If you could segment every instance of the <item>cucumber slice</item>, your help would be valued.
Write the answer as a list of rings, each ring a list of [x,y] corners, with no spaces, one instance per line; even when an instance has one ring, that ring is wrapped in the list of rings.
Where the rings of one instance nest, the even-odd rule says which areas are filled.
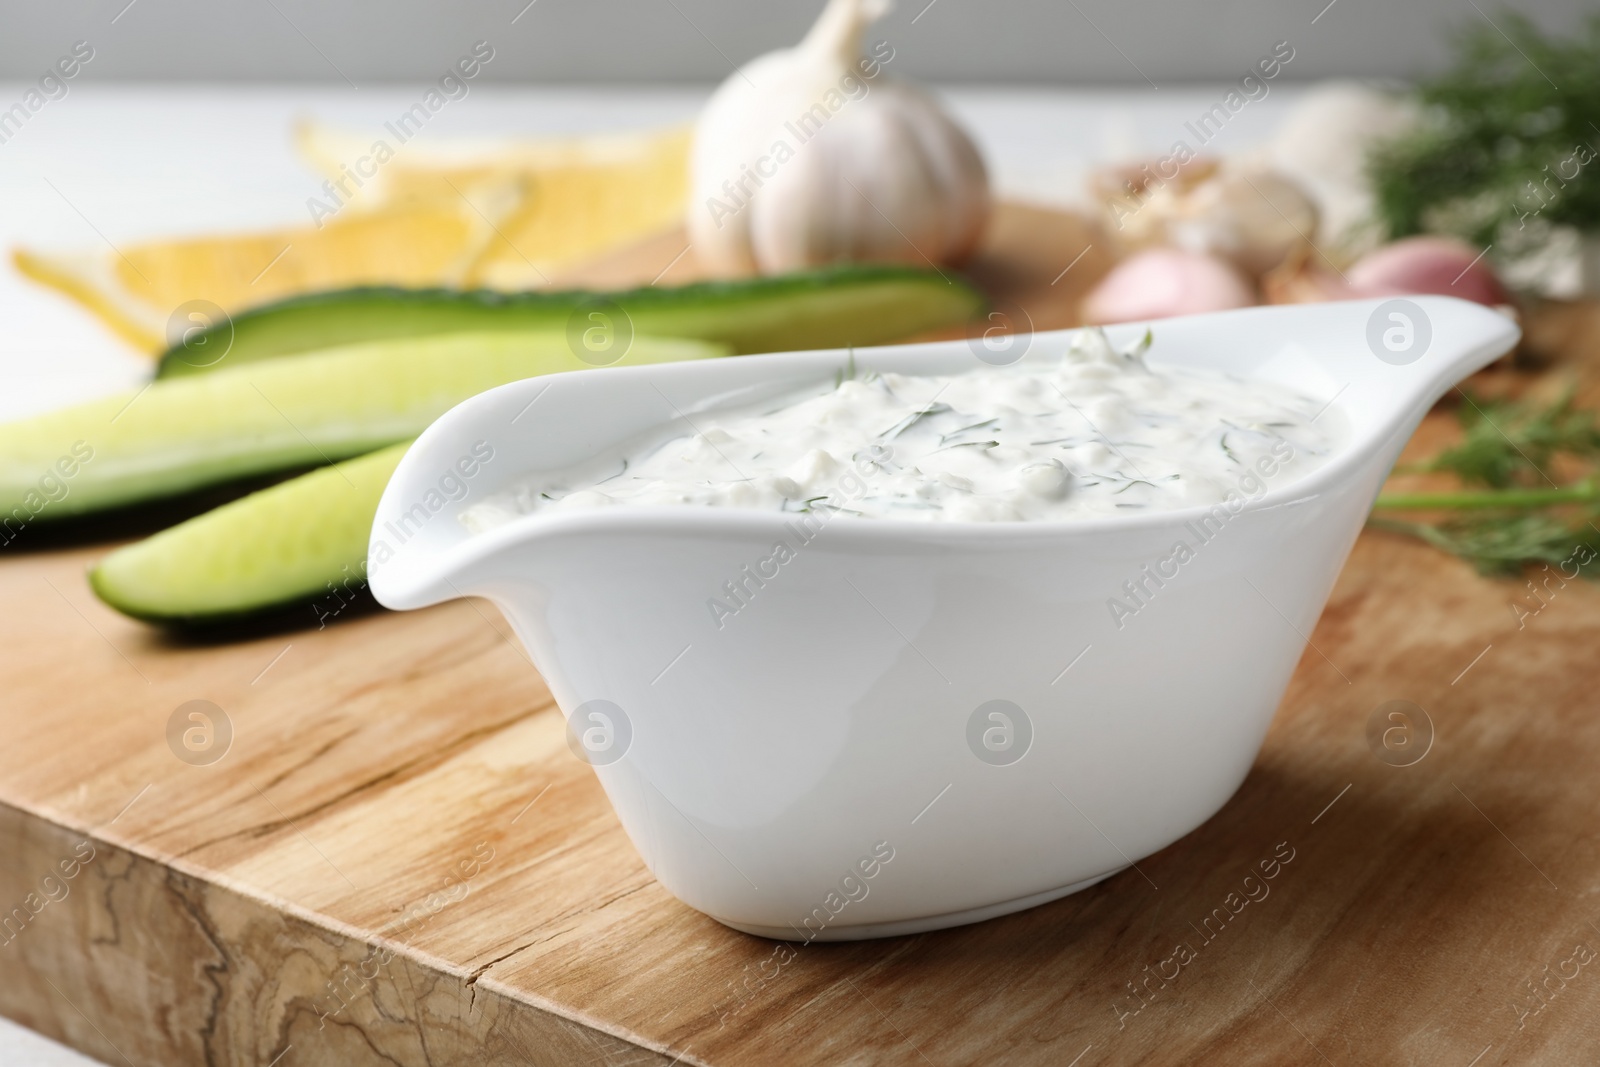
[[[594,325],[658,337],[688,337],[724,344],[739,353],[871,345],[965,322],[979,315],[986,302],[976,290],[954,276],[897,266],[856,265],[775,277],[698,283],[675,288],[644,288],[623,292],[505,292],[369,287],[309,294],[247,310],[188,337],[161,356],[158,377],[196,374],[315,348],[385,337],[468,331],[544,329],[578,334]]]
[[[564,334],[501,332],[384,340],[249,364],[203,376],[155,382],[144,389],[0,427],[0,543],[9,542],[22,527],[177,495],[249,476],[327,464],[413,437],[454,404],[494,386],[537,375],[591,366],[574,355]],[[726,349],[702,342],[635,337],[622,362],[630,364],[704,358],[725,354]]]
[[[89,572],[90,586],[105,603],[132,617],[176,627],[216,626],[305,606],[307,624],[339,613],[365,587],[365,559],[373,521],[383,489],[408,447],[410,441],[318,470],[239,499],[112,553]]]

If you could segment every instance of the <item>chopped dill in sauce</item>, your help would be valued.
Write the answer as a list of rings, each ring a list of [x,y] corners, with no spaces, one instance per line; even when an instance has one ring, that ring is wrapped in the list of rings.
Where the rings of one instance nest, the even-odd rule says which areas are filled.
[[[1220,503],[1231,492],[1249,496],[1300,477],[1326,460],[1335,446],[1334,419],[1317,420],[1323,405],[1280,386],[1199,369],[1147,366],[1148,333],[1130,351],[1117,352],[1100,330],[1083,330],[1059,359],[926,377],[858,371],[854,359],[828,385],[778,405],[698,416],[690,433],[668,430],[629,454],[598,458],[591,464],[529,482],[489,498],[463,513],[468,528],[483,531],[525,514],[611,506],[716,506],[788,512],[818,511],[912,521],[1036,521]]]

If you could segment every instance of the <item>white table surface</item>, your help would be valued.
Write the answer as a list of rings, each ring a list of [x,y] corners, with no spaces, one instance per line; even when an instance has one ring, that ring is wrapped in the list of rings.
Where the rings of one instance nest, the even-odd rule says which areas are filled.
[[[304,116],[360,130],[377,127],[415,102],[416,88],[175,87],[82,85],[41,109],[0,151],[0,247],[92,248],[195,232],[307,224],[306,202],[323,180],[294,154],[290,134],[294,120]],[[1218,101],[1225,87],[1100,91],[959,89],[946,94],[953,108],[979,142],[1000,195],[1047,204],[1080,204],[1084,177],[1093,165],[1167,152],[1188,121]],[[0,421],[141,384],[150,366],[76,304],[19,276],[6,255],[0,275]],[[688,120],[707,91],[676,88],[657,91],[517,90],[478,87],[437,114],[420,137],[620,130]],[[1299,90],[1281,85],[1237,114],[1210,147],[1227,153],[1247,149],[1269,134]],[[0,1063],[12,1067],[68,1067],[92,1062],[0,1017]],[[0,102],[19,98],[25,86],[0,82]]]

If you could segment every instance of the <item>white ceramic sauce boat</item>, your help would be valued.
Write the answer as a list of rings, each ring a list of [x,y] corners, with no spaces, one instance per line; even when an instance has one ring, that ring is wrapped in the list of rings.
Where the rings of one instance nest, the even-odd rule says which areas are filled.
[[[463,402],[431,426],[405,456],[382,498],[374,528],[370,586],[382,605],[411,610],[469,594],[491,599],[509,619],[587,751],[625,830],[660,883],[687,904],[738,930],[790,940],[869,938],[952,926],[1020,910],[1084,888],[1176,840],[1217,812],[1241,783],[1376,492],[1421,417],[1450,386],[1511,348],[1519,332],[1502,314],[1457,299],[1422,297],[1235,311],[1155,322],[1149,363],[1209,367],[1280,383],[1326,403],[1347,437],[1327,464],[1219,516],[1200,508],[1056,522],[939,524],[837,516],[805,540],[794,515],[715,507],[612,508],[527,517],[474,536],[456,518],[466,506],[527,477],[621,450],[651,429],[721,407],[829,383],[848,361],[840,350],[572,372],[509,384]],[[982,366],[966,341],[856,350],[857,367],[906,374],[951,374]],[[742,609],[716,620],[707,604],[733,581],[746,591]],[[1194,557],[1158,585],[1146,576],[1184,540]],[[1064,351],[1070,331],[1034,335],[1029,361]],[[476,466],[467,497],[450,501],[446,473]],[[1135,324],[1108,331],[1120,347],[1146,329]],[[483,441],[493,460],[457,467]],[[779,540],[794,549],[788,563],[772,563]],[[1143,605],[1114,619],[1111,600]],[[1127,581],[1142,583],[1143,599],[1128,600]]]

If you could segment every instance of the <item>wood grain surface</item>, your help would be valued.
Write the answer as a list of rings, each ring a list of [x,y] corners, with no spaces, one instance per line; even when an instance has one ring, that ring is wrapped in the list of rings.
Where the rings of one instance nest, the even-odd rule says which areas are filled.
[[[19,537],[0,562],[0,1012],[115,1065],[914,1064],[1568,1064],[1600,1060],[1600,685],[1600,590],[1586,581],[1541,585],[1543,609],[1519,622],[1511,601],[1534,603],[1522,582],[1480,579],[1466,565],[1406,539],[1372,532],[1361,538],[1314,633],[1253,771],[1234,799],[1198,831],[1090,890],[1026,912],[955,930],[864,943],[786,947],[734,932],[678,903],[653,881],[622,832],[590,770],[566,751],[561,715],[495,609],[473,600],[408,614],[352,612],[329,625],[204,646],[174,642],[97,604],[82,573],[106,546],[53,547]],[[971,272],[1042,328],[1071,324],[1076,298],[1107,262],[1088,227],[1064,215],[1006,208]],[[584,280],[607,283],[693,276],[681,235],[668,235],[589,268]],[[1417,704],[1412,745],[1433,734],[1421,761],[1395,767],[1367,737],[1373,710],[1393,699]],[[192,699],[214,702],[233,730],[221,759],[169,744],[169,722]],[[1567,308],[1537,328],[1586,384],[1597,328],[1592,312]],[[1453,431],[1448,413],[1431,416],[1412,450],[1430,451]],[[1155,780],[1127,782],[1129,796],[1163,789]]]

